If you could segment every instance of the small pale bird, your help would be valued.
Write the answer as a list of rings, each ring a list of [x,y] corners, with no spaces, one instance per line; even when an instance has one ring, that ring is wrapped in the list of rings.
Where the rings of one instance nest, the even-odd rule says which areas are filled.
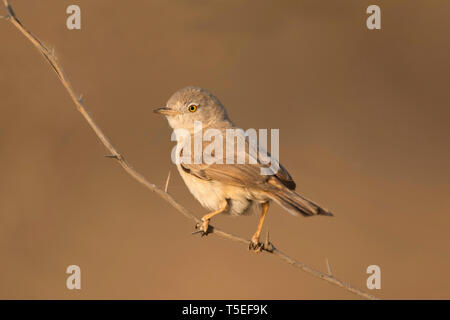
[[[263,247],[259,240],[264,220],[268,211],[270,202],[273,201],[295,216],[308,216],[319,215],[332,216],[331,212],[295,192],[296,184],[286,169],[280,163],[278,169],[270,174],[261,174],[261,167],[268,165],[260,162],[239,164],[235,162],[231,164],[223,163],[209,163],[189,161],[178,161],[177,168],[186,185],[195,198],[210,212],[202,217],[202,222],[198,227],[203,235],[208,233],[210,219],[219,214],[243,215],[249,213],[253,207],[262,211],[256,231],[252,237],[249,248],[257,252]],[[225,130],[237,128],[229,118],[223,105],[215,96],[206,90],[199,87],[190,86],[175,92],[168,101],[165,107],[154,109],[155,113],[165,115],[170,126],[175,130],[184,129],[192,136],[194,135],[194,121],[201,121],[203,130],[212,129],[218,129],[226,137]],[[249,159],[249,148],[245,148],[246,159]],[[182,143],[177,136],[178,143]]]

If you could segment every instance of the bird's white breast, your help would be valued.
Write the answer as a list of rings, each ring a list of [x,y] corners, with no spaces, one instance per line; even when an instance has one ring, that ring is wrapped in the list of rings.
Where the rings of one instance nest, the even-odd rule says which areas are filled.
[[[177,167],[180,174],[189,190],[202,206],[212,211],[218,210],[223,207],[225,201],[228,201],[230,206],[228,213],[235,215],[240,215],[248,213],[251,208],[260,202],[255,199],[254,195],[244,188],[220,183],[219,181],[204,180],[196,177],[184,171],[178,163]]]

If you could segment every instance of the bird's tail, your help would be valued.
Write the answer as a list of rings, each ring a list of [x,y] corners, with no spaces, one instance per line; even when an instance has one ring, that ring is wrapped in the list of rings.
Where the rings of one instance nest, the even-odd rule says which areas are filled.
[[[321,207],[315,203],[308,199],[300,195],[294,191],[286,188],[282,188],[270,193],[272,199],[293,215],[298,216],[300,214],[307,217],[310,216],[317,215],[334,216],[331,212]]]

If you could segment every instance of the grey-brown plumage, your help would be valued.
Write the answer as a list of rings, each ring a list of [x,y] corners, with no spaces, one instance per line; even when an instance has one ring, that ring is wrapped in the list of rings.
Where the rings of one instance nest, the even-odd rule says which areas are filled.
[[[235,215],[247,214],[251,208],[262,207],[262,217],[257,231],[252,239],[253,249],[261,249],[258,240],[265,214],[271,200],[277,203],[293,215],[311,216],[316,215],[332,215],[329,211],[295,192],[296,184],[286,169],[280,163],[278,170],[268,175],[261,175],[261,167],[269,168],[269,165],[261,163],[260,159],[256,159],[256,164],[249,163],[248,159],[255,156],[250,151],[248,138],[245,142],[244,156],[246,160],[244,164],[237,164],[216,163],[208,164],[204,163],[194,164],[192,158],[177,164],[177,168],[190,191],[201,204],[213,212],[203,217],[203,231],[207,232],[209,219],[219,213],[229,213]],[[165,107],[156,109],[155,112],[166,115],[170,125],[174,130],[181,129],[187,130],[192,137],[194,133],[194,121],[201,121],[204,130],[211,128],[219,130],[225,138],[227,129],[236,128],[229,118],[221,102],[209,92],[199,87],[187,87],[176,92],[168,101]],[[227,153],[228,144],[224,144],[223,154]],[[203,141],[203,147],[211,143]],[[235,150],[235,159],[239,155]],[[178,144],[183,140],[178,137]]]
[[[236,164],[237,160],[234,161],[235,164],[219,164],[215,163],[211,164],[194,164],[192,156],[189,163],[181,162],[180,167],[184,173],[205,181],[220,181],[220,183],[248,190],[249,194],[262,193],[257,199],[262,198],[266,200],[267,197],[276,202],[293,215],[311,216],[316,214],[329,215],[332,214],[310,200],[303,197],[295,192],[296,185],[289,173],[281,164],[278,171],[272,175],[262,175],[260,170],[262,166],[269,167],[260,163],[254,164]],[[246,213],[252,207],[250,201],[255,199],[249,198],[249,206],[242,211],[236,212],[233,205],[227,211],[238,215]],[[248,147],[248,140],[246,140],[245,156],[249,158]],[[209,209],[216,210],[219,208],[210,206]],[[204,146],[210,143],[204,142]],[[226,155],[226,150],[222,153]],[[234,158],[237,158],[237,153]]]

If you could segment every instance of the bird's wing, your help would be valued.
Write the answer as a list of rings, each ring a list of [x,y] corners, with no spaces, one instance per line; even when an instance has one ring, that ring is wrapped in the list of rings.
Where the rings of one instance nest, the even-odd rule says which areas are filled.
[[[221,182],[225,184],[238,186],[248,188],[253,188],[267,192],[268,196],[292,214],[297,215],[309,216],[316,215],[333,215],[328,210],[295,192],[295,183],[292,179],[287,170],[277,162],[278,166],[274,166],[279,170],[272,171],[271,174],[262,174],[261,169],[265,169],[270,170],[270,164],[266,164],[267,156],[258,154],[258,158],[254,163],[249,161],[255,153],[249,152],[248,143],[246,143],[245,151],[240,150],[240,156],[245,155],[245,164],[237,164],[238,152],[234,152],[234,164],[204,163],[195,164],[193,155],[189,161],[181,161],[180,166],[187,173],[204,180],[212,180]],[[203,151],[204,149],[210,143],[203,143]],[[259,156],[263,157],[261,162]],[[226,146],[223,151],[226,152]],[[273,158],[272,161],[277,161]]]
[[[254,157],[255,153],[251,152],[251,147],[247,138],[245,141],[245,149],[240,151],[240,156],[244,152],[245,164],[237,164],[238,154],[237,146],[235,144],[234,160],[233,164],[226,164],[225,156],[229,150],[229,146],[224,142],[223,149],[223,163],[215,163],[209,164],[205,163],[195,164],[193,151],[189,161],[181,161],[180,165],[185,172],[193,175],[200,179],[209,180],[217,180],[224,183],[232,185],[248,187],[257,187],[262,189],[266,189],[274,187],[286,187],[291,190],[294,190],[296,186],[295,183],[286,169],[282,165],[278,163],[277,170],[272,170],[272,173],[266,174],[261,174],[261,169],[271,170],[270,165],[266,162],[262,163],[261,159]],[[211,142],[206,142],[203,142],[203,151]],[[254,163],[250,163],[252,158]],[[276,161],[274,158],[272,161]]]

